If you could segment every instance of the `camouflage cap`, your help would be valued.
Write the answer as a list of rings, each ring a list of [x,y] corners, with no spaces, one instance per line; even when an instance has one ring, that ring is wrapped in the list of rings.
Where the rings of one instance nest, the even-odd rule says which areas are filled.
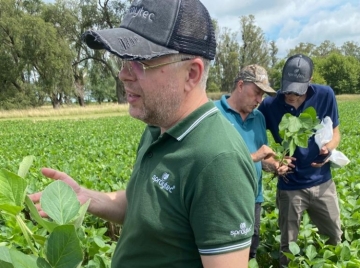
[[[238,73],[237,81],[242,80],[245,82],[252,82],[257,86],[263,91],[269,95],[275,95],[276,91],[271,87],[270,88],[267,71],[262,67],[258,65],[254,64],[246,66],[245,67],[241,69],[239,75]]]

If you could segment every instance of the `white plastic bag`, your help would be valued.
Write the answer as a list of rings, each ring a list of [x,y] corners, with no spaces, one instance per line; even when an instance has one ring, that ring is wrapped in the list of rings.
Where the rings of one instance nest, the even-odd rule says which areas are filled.
[[[315,141],[320,149],[326,144],[332,140],[333,132],[333,123],[330,117],[329,118],[328,116],[323,119],[321,123],[324,126],[318,130],[315,134]],[[344,166],[348,164],[350,161],[343,153],[334,149],[329,159],[331,163],[331,167],[335,168],[339,168]]]

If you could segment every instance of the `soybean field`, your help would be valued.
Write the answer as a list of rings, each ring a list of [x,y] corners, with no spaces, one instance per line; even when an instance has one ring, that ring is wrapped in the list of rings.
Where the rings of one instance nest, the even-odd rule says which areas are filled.
[[[135,161],[137,146],[146,124],[125,115],[110,114],[101,116],[41,118],[0,118],[0,170],[7,170],[0,174],[19,174],[19,167],[26,156],[34,156],[24,177],[26,194],[34,193],[51,185],[52,181],[41,175],[40,170],[43,166],[60,170],[70,175],[82,185],[89,188],[102,191],[115,191],[119,189],[125,189]],[[337,187],[340,202],[343,237],[342,243],[337,246],[326,245],[326,237],[319,236],[316,229],[305,213],[298,242],[291,245],[292,262],[288,267],[360,267],[360,117],[360,100],[338,100],[340,119],[341,142],[339,148],[351,161],[346,167],[331,170]],[[10,209],[1,195],[1,188],[11,189],[10,185],[0,184],[0,255],[7,256],[7,262],[0,258],[0,267],[17,267],[14,263],[10,266],[11,259],[29,256],[35,261],[34,267],[56,267],[56,261],[63,260],[64,256],[52,256],[46,249],[49,233],[57,227],[39,224],[40,219],[34,220],[27,205],[17,204],[16,216],[9,215],[15,210]],[[78,210],[82,223],[77,229],[76,233],[81,251],[74,258],[74,267],[109,267],[112,254],[121,231],[121,226],[109,223]],[[277,224],[277,210],[275,204],[276,181],[271,174],[265,174],[263,184],[265,201],[263,205],[261,228],[261,242],[257,259],[249,263],[249,267],[277,267],[280,235]],[[42,262],[46,262],[45,266],[35,266]],[[29,236],[23,235],[25,229]],[[14,175],[17,181],[22,181]]]

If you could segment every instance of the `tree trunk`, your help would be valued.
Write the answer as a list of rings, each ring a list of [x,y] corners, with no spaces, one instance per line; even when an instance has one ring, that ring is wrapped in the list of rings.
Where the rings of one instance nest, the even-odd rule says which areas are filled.
[[[84,97],[83,96],[79,96],[77,97],[78,101],[78,102],[81,107],[84,107],[85,105]]]
[[[52,94],[51,98],[51,102],[54,109],[56,109],[60,108],[60,107],[62,103],[62,95],[61,93],[59,94]]]
[[[118,101],[118,104],[121,104],[126,103],[125,92],[123,84],[118,78],[117,76],[115,80],[116,82],[116,93]]]

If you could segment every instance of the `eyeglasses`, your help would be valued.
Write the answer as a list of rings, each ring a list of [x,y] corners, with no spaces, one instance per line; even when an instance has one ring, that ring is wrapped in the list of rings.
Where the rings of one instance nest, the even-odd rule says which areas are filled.
[[[304,94],[300,94],[295,92],[285,92],[284,95],[294,95],[298,97],[298,96],[302,96]]]
[[[122,60],[122,63],[120,71],[121,71],[126,67],[128,72],[133,76],[135,74],[140,78],[144,78],[145,76],[145,71],[148,70],[160,67],[179,62],[181,62],[194,59],[195,58],[186,57],[188,58],[183,58],[181,59],[163,63],[158,64],[154,65],[149,65],[143,62],[139,61],[132,61]]]

